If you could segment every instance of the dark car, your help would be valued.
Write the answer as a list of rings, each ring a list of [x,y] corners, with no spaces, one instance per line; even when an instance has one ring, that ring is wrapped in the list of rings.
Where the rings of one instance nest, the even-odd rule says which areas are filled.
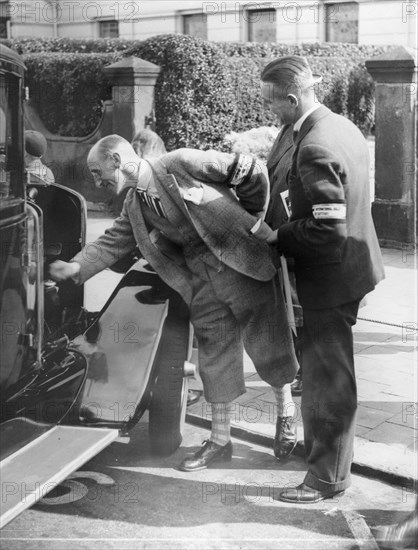
[[[69,188],[56,184],[49,185],[24,172],[23,90],[24,66],[20,56],[0,44],[0,237],[1,247],[0,302],[1,339],[0,364],[1,402],[0,417],[1,458],[0,469],[2,498],[1,525],[5,525],[19,513],[33,504],[71,473],[136,423],[145,411],[149,410],[149,430],[151,449],[158,454],[171,454],[181,444],[181,425],[186,393],[185,376],[191,351],[188,311],[180,296],[163,283],[144,260],[138,260],[126,273],[101,311],[89,314],[83,306],[83,287],[67,281],[55,284],[48,276],[49,264],[58,259],[67,261],[85,245],[86,207],[82,196]]]

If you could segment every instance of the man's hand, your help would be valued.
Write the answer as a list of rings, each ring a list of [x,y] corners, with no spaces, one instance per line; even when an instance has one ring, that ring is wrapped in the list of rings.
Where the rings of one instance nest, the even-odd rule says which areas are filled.
[[[69,278],[73,277],[79,273],[80,269],[80,265],[75,262],[65,262],[61,260],[57,260],[50,265],[49,272],[52,279],[57,282],[65,280]]]
[[[273,231],[264,221],[260,219],[253,227],[250,231],[255,237],[262,241],[264,241],[270,244],[276,244],[278,240],[277,237],[277,230]]]
[[[272,231],[267,238],[266,241],[268,244],[273,245],[278,243],[278,231],[277,229],[273,231]]]

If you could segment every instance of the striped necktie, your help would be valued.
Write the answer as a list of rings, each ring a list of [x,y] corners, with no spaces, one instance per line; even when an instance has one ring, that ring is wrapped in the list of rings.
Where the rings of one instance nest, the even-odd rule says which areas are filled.
[[[137,189],[138,194],[141,201],[143,203],[148,207],[156,214],[161,217],[165,218],[167,217],[164,210],[163,206],[159,197],[153,196],[149,194],[145,191],[141,189]]]

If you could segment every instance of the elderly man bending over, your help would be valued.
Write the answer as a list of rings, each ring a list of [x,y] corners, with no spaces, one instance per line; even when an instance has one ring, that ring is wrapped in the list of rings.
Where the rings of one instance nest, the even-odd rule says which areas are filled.
[[[130,186],[119,218],[96,242],[102,253],[96,262],[87,261],[83,250],[69,263],[58,261],[51,265],[51,276],[57,280],[72,278],[79,284],[114,263],[121,254],[129,253],[137,244],[143,256],[163,280],[180,294],[189,306],[191,319],[198,343],[199,369],[203,384],[205,397],[212,407],[212,430],[210,440],[193,456],[184,460],[179,467],[185,471],[202,470],[214,461],[231,459],[230,422],[233,410],[233,400],[245,392],[243,365],[243,351],[244,347],[253,361],[259,376],[273,387],[277,400],[278,412],[275,454],[278,459],[286,459],[294,449],[296,438],[288,429],[294,410],[289,383],[293,381],[298,368],[281,290],[277,286],[277,279],[269,245],[264,242],[267,233],[271,231],[262,220],[269,199],[269,187],[265,168],[251,157],[217,152],[181,149],[154,159],[139,159],[131,145],[120,136],[112,135],[102,139],[91,149],[87,161],[96,184],[117,193]]]

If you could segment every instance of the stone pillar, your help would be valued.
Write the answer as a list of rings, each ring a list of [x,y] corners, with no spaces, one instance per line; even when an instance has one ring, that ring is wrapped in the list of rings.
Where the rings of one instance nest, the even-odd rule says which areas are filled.
[[[367,69],[374,79],[376,84],[375,101],[376,130],[375,141],[375,200],[372,210],[380,245],[392,247],[416,246],[417,220],[416,182],[417,178],[417,64],[415,51],[409,48],[398,46],[381,55],[366,61]]]
[[[144,128],[152,119],[154,96],[154,88],[160,69],[157,65],[135,57],[129,57],[108,66],[104,68],[105,73],[112,85],[113,115],[113,133],[120,135],[130,142],[138,131]]]

